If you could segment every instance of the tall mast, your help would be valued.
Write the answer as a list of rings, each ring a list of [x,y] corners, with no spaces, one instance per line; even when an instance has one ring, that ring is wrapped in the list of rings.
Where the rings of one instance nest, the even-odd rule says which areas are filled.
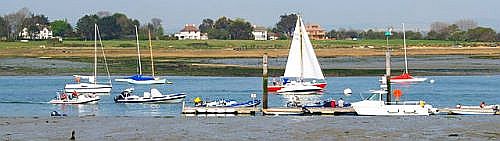
[[[138,59],[138,67],[137,69],[140,75],[142,75],[142,69],[141,62],[141,58],[139,46],[138,30],[137,24],[136,26],[135,24],[136,38],[137,49]]]
[[[94,79],[93,77],[94,81],[94,84],[96,84],[97,78],[96,79],[97,75],[97,33],[98,27],[97,29],[97,24],[95,24],[94,29],[95,29],[94,32],[95,30],[94,49]]]
[[[150,30],[148,30],[149,45],[150,50],[151,64],[152,76],[154,79],[155,74],[154,63],[153,59],[152,44]]]
[[[301,71],[300,76],[300,81],[302,81],[303,77],[304,66],[303,65],[303,42],[302,27],[302,20],[300,16],[301,15],[297,15],[297,19],[299,20],[299,28],[300,44],[300,65],[301,69],[300,73]]]
[[[405,73],[408,73],[408,67],[407,54],[406,39],[405,32],[405,28],[404,23],[402,23],[403,31],[404,48],[404,57],[405,61],[404,59],[405,63]]]

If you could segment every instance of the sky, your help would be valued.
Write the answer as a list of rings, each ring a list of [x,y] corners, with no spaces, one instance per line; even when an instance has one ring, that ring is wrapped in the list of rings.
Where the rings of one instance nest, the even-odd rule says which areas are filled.
[[[317,23],[327,30],[340,28],[349,29],[383,29],[389,27],[399,27],[404,22],[407,29],[418,29],[424,31],[429,29],[429,24],[435,21],[441,21],[450,23],[462,19],[471,19],[484,26],[500,30],[500,19],[499,0],[345,0],[341,1],[333,0],[139,0],[23,0],[0,0],[0,15],[14,12],[21,8],[26,7],[36,14],[43,14],[49,17],[49,20],[66,19],[74,25],[80,17],[100,11],[107,11],[124,13],[131,18],[140,20],[143,24],[153,18],[159,18],[163,20],[163,27],[169,33],[178,31],[186,24],[194,24],[199,25],[204,18],[216,19],[221,16],[226,16],[232,18],[243,18],[254,24],[267,27],[273,27],[279,20],[279,16],[287,13],[298,12],[303,15],[304,23]]]

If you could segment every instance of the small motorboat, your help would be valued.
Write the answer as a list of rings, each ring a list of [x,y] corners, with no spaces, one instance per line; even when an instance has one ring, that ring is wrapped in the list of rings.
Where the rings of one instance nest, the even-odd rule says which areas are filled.
[[[141,96],[133,95],[134,88],[127,88],[117,96],[113,100],[117,103],[179,103],[183,101],[186,96],[186,94],[182,93],[170,94],[164,95],[157,89],[153,88],[148,92],[144,92],[143,96]]]
[[[204,102],[200,100],[196,100],[200,98],[196,98],[195,101],[195,106],[200,107],[252,107],[260,104],[262,102],[259,100],[251,100],[246,102],[242,102],[240,103],[234,100],[227,99],[223,99],[204,103]]]
[[[499,109],[500,105],[496,105],[482,106],[467,106],[457,105],[456,108],[454,108],[448,109],[450,114],[465,115],[491,115],[500,114],[500,113]]]
[[[70,95],[64,92],[58,92],[56,97],[50,101],[49,102],[49,103],[54,104],[78,104],[97,103],[100,99],[98,95],[90,93],[80,94],[76,92],[74,92]]]
[[[384,90],[373,90],[371,96],[362,101],[352,103],[352,106],[358,115],[385,115],[389,116],[393,115],[397,115],[401,116],[406,115],[428,115],[437,113],[437,109],[428,104],[423,101],[412,101],[390,102],[386,102],[382,99],[388,92]]]

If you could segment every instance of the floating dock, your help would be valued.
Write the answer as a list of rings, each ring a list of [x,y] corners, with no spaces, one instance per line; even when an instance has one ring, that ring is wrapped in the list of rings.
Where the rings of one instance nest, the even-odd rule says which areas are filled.
[[[201,114],[232,114],[237,115],[241,114],[250,115],[254,115],[258,112],[260,112],[260,108],[256,107],[212,107],[183,107],[182,114],[192,114],[196,115]]]
[[[263,109],[262,111],[264,115],[337,115],[354,114],[356,113],[354,109],[349,107],[350,108],[341,108],[321,107],[306,107],[304,108],[273,108]]]

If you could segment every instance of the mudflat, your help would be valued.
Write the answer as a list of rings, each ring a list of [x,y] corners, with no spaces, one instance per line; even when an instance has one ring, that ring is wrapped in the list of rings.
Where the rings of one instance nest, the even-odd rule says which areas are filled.
[[[496,116],[466,116],[444,115],[436,115],[432,116],[404,116],[400,117],[350,116],[261,116],[235,117],[107,117],[94,117],[96,116],[55,118],[49,117],[0,117],[0,128],[2,140],[66,140],[70,138],[71,132],[75,131],[75,140],[498,140],[500,136],[500,118]]]

